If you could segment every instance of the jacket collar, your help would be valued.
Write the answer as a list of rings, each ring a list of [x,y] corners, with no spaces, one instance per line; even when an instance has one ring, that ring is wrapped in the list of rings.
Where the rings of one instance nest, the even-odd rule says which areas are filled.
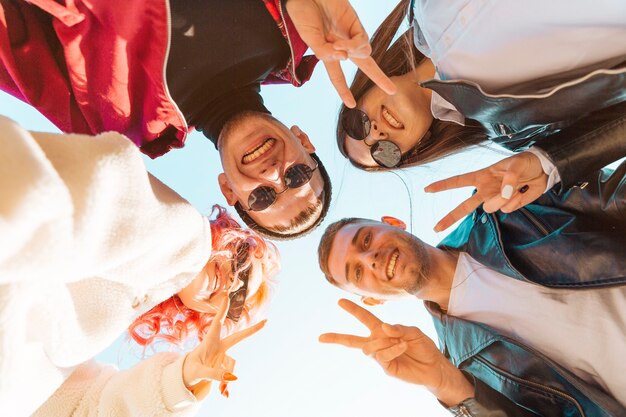
[[[431,315],[437,332],[440,349],[455,367],[459,367],[462,362],[471,357],[500,338],[499,334],[494,331],[487,326],[458,318],[445,314],[436,303],[430,302],[425,302],[424,304],[427,310]]]
[[[496,215],[485,213],[480,206],[473,214],[469,216],[449,235],[438,245],[439,248],[450,249],[456,251],[466,252],[484,265],[503,274],[519,280],[528,281],[525,277],[513,266],[506,253],[502,242],[499,224]]]

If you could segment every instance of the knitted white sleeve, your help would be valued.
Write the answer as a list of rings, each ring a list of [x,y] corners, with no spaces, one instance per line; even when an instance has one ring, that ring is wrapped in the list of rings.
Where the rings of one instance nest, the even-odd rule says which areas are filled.
[[[200,403],[184,385],[182,378],[182,363],[185,356],[174,353],[163,352],[142,361],[130,369],[120,371],[110,365],[101,364],[93,360],[80,365],[49,399],[34,413],[33,417],[71,416],[76,417],[100,417],[145,416],[149,417],[192,416],[197,412]]]

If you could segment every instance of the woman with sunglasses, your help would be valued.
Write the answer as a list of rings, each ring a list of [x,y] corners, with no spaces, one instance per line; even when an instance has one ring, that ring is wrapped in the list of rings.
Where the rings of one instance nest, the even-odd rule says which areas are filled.
[[[251,230],[244,229],[220,206],[214,206],[212,220],[199,214],[189,203],[146,171],[139,150],[123,136],[112,132],[97,137],[27,132],[8,119],[0,118],[0,301],[0,405],[13,416],[40,416],[139,415],[152,416],[189,415],[198,410],[199,401],[208,393],[212,380],[219,381],[222,394],[228,396],[227,383],[236,379],[227,349],[264,327],[258,316],[269,297],[270,278],[278,271],[278,250]],[[141,347],[155,347],[158,341],[179,349],[195,347],[190,353],[158,352],[129,369],[120,371],[92,360],[126,330]]]
[[[626,95],[626,8],[622,1],[606,0],[600,5],[583,2],[557,2],[546,9],[545,2],[494,2],[474,0],[449,3],[403,0],[385,20],[371,39],[372,56],[397,85],[398,93],[392,96],[385,94],[359,71],[350,87],[358,106],[354,109],[341,107],[337,129],[337,141],[340,151],[357,167],[368,170],[381,170],[425,164],[490,140],[516,152],[530,148],[535,157],[525,152],[493,170],[514,172],[521,181],[513,190],[507,188],[492,205],[497,209],[512,199],[522,199],[518,189],[526,190],[526,200],[537,188],[542,193],[560,179],[563,187],[574,185],[579,177],[596,170],[626,154],[624,135],[611,131],[616,123],[623,127]],[[395,34],[408,13],[413,27],[392,44]],[[428,191],[438,191],[470,182],[468,178],[435,185]],[[482,192],[479,186],[479,195],[471,203],[488,201],[493,193]],[[490,182],[503,181],[502,175],[493,175]],[[502,192],[499,184],[493,190],[498,198]],[[594,141],[593,147],[582,145]]]

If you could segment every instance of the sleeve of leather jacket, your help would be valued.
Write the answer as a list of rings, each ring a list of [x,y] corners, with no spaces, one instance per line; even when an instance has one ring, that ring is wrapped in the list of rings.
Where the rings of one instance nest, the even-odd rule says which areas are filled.
[[[464,376],[475,386],[475,397],[468,399],[457,405],[448,409],[454,417],[537,417],[537,415],[516,404],[503,395],[482,382],[467,372],[463,372]]]
[[[546,152],[555,165],[561,177],[561,189],[566,190],[585,178],[590,174],[621,158],[626,156],[626,101],[605,109],[592,113],[568,127],[554,134],[537,141],[534,145]]]
[[[579,181],[584,182],[578,187],[573,187],[559,194],[554,189],[545,194],[537,200],[539,204],[556,207],[562,207],[570,211],[584,214],[586,219],[595,219],[606,227],[620,228],[626,231],[626,160],[613,170],[606,169],[584,176],[579,177]]]

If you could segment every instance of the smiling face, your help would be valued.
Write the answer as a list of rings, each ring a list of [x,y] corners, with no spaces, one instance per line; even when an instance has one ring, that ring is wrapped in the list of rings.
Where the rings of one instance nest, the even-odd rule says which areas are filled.
[[[430,109],[430,90],[419,87],[412,72],[403,75],[391,77],[399,91],[393,96],[388,95],[375,85],[369,89],[358,102],[358,108],[368,115],[371,125],[370,132],[365,140],[355,140],[347,136],[345,137],[344,148],[350,159],[361,165],[373,167],[377,166],[370,153],[370,147],[379,140],[390,140],[400,147],[403,154],[415,147],[429,129],[433,119]]]
[[[344,225],[338,231],[330,244],[327,268],[333,278],[341,288],[358,295],[381,298],[392,298],[409,295],[418,295],[425,285],[430,265],[429,254],[424,244],[412,235],[397,227],[374,221],[359,221]]]
[[[285,190],[284,174],[287,169],[297,164],[305,164],[311,168],[315,168],[315,163],[310,155],[315,149],[304,132],[295,126],[290,129],[270,116],[260,113],[247,113],[227,124],[220,136],[218,144],[224,172],[218,178],[221,190],[230,206],[238,202],[243,208],[248,208],[248,199],[251,192],[258,187],[266,186],[271,187],[278,193]],[[290,229],[293,219],[311,207],[321,207],[320,200],[324,186],[319,170],[315,170],[310,181],[301,187],[287,190],[277,195],[276,201],[269,207],[262,211],[247,213],[259,225],[272,230]],[[319,212],[311,217],[311,222],[318,218]]]
[[[184,305],[193,310],[204,313],[217,313],[223,299],[243,285],[239,279],[235,279],[233,274],[231,261],[226,262],[222,262],[218,266],[216,261],[210,261],[205,267],[193,280],[190,284],[179,292],[178,295]],[[252,257],[246,299],[252,297],[258,290],[263,280],[263,265],[259,259]]]

